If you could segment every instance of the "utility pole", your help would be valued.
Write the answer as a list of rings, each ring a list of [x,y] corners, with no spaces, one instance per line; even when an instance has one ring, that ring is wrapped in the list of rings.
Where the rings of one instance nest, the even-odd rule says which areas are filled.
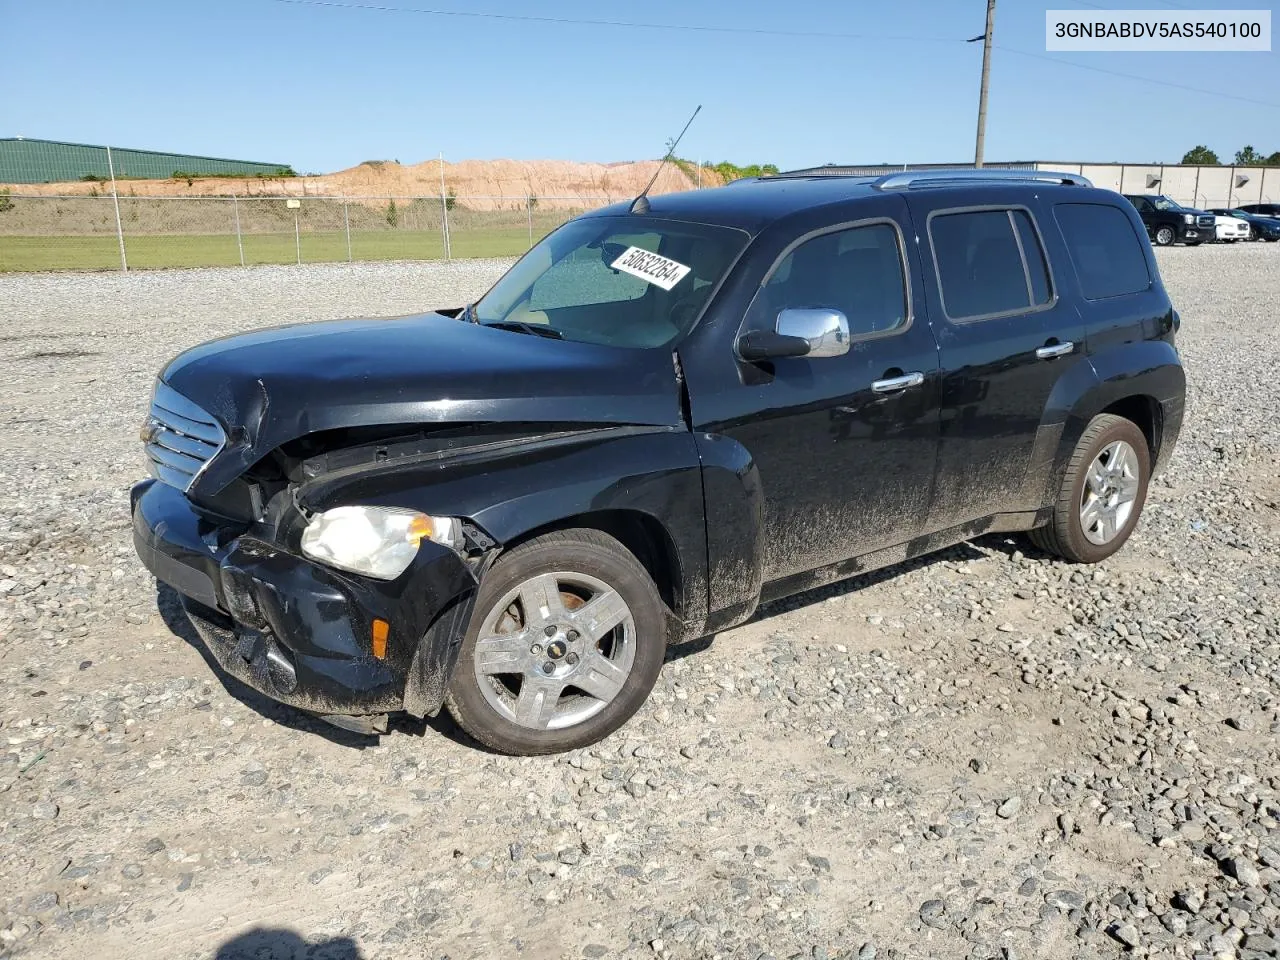
[[[975,150],[974,166],[979,169],[983,166],[989,78],[996,0],[987,0],[986,27],[983,35],[973,38],[967,42],[984,41],[980,97]]]

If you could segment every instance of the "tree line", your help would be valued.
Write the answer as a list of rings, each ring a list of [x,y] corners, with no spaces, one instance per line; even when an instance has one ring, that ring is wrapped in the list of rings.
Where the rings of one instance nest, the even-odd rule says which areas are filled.
[[[1251,144],[1235,152],[1233,166],[1280,166],[1280,149],[1268,155],[1264,155],[1255,149]],[[1196,145],[1183,156],[1181,163],[1186,164],[1209,165],[1222,165],[1218,154],[1204,145]]]

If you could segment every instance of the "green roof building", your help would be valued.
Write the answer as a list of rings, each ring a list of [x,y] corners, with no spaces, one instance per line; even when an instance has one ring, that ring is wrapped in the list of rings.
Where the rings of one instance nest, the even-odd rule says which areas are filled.
[[[36,139],[8,138],[0,140],[0,183],[39,183],[82,180],[88,178],[109,179],[110,173],[106,147]],[[111,159],[116,178],[167,179],[178,173],[185,175],[217,175],[262,176],[294,175],[288,164],[236,160],[123,148],[111,146]]]

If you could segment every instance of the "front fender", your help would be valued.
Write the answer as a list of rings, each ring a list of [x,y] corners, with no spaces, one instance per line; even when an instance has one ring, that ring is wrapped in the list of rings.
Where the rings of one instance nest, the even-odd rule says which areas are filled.
[[[450,457],[371,464],[316,478],[300,487],[298,499],[308,509],[320,510],[346,502],[406,507],[427,513],[468,518],[501,545],[509,544],[536,530],[592,513],[624,511],[642,514],[661,525],[671,541],[678,570],[672,571],[680,601],[677,613],[684,622],[701,624],[707,613],[706,562],[707,554],[701,473],[697,449],[687,429],[667,427],[612,427],[581,430],[567,437],[562,432],[542,441],[535,436],[495,449],[459,453]]]
[[[763,490],[758,470],[750,453],[740,442],[722,435],[704,433],[695,435],[702,461],[706,508],[706,523],[708,547],[708,592],[710,616],[706,625],[707,632],[725,629],[750,618],[758,604],[763,583],[764,533]]]

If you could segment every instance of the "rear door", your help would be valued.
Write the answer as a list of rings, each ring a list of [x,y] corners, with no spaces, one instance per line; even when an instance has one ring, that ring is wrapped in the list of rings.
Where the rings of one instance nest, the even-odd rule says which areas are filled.
[[[908,198],[917,226],[921,227],[926,294],[941,357],[941,417],[938,465],[933,502],[925,528],[934,531],[992,515],[1040,508],[1044,482],[1041,468],[1045,448],[1055,448],[1061,426],[1042,425],[1054,386],[1078,365],[1087,365],[1084,323],[1073,301],[1061,296],[1043,241],[1039,200],[1025,190],[984,189],[982,206],[957,206],[954,193],[915,193]]]

